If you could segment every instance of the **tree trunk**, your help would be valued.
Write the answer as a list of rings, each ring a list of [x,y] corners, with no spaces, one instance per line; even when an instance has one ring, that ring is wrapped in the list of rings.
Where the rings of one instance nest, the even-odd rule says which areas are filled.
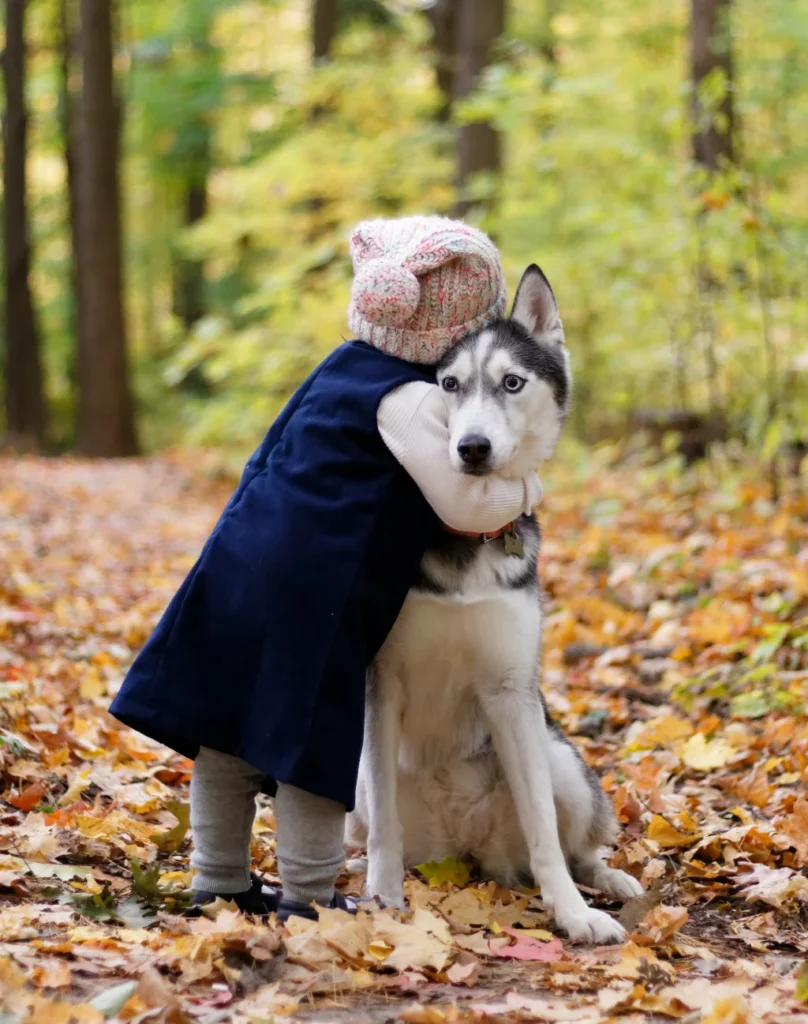
[[[312,0],[312,52],[315,65],[331,57],[331,50],[337,27],[338,0]]]
[[[208,209],[208,182],[212,161],[212,142],[208,111],[194,104],[193,111],[178,132],[183,154],[178,171],[181,181],[184,228],[190,228],[206,216]],[[205,314],[205,271],[204,262],[181,251],[175,254],[173,273],[173,309],[188,331]],[[214,24],[214,5],[209,3],[200,6],[188,23],[188,39],[197,67],[207,67],[209,75],[220,74],[217,52],[211,40]]]
[[[691,0],[691,55],[692,95],[691,106],[693,125],[692,145],[694,160],[711,173],[734,161],[734,134],[735,124],[733,98],[733,72],[730,13],[732,0]],[[704,80],[718,70],[722,71],[725,84],[724,95],[715,114],[706,108],[700,95]]]
[[[45,431],[45,409],[38,337],[29,280],[30,250],[27,211],[26,170],[25,46],[24,25],[26,0],[6,0],[6,46],[3,59],[6,111],[3,125],[4,249],[6,276],[5,319],[5,395],[7,433],[11,444],[36,447],[43,442]]]
[[[560,0],[545,0],[541,27],[540,50],[547,64],[547,74],[554,80],[557,74],[558,56],[556,48],[557,41],[554,33],[553,21],[560,9]]]
[[[82,237],[79,227],[79,195],[77,164],[82,148],[76,132],[80,123],[80,93],[72,80],[77,48],[75,6],[75,0],[60,0],[58,11],[58,35],[61,52],[60,69],[60,125],[66,174],[66,184],[70,246],[69,256],[72,306],[70,319],[76,357],[80,348],[84,330],[82,324],[82,303],[80,299],[80,286],[82,255],[80,250]],[[69,377],[73,386],[77,386],[77,358],[74,356],[69,369]]]
[[[80,46],[82,61],[81,135],[82,151],[78,165],[80,200],[78,209],[82,259],[79,268],[83,334],[79,339],[78,377],[79,381],[78,447],[90,456],[111,457],[131,455],[137,452],[123,307],[121,222],[118,160],[120,131],[120,115],[113,74],[113,0],[80,0]]]
[[[457,45],[457,64],[455,78],[455,99],[462,99],[468,96],[478,87],[482,73],[489,63],[493,44],[504,30],[505,0],[459,0],[456,19]],[[499,134],[489,122],[480,121],[461,125],[459,130],[456,150],[458,199],[455,209],[456,216],[464,216],[475,204],[467,193],[468,184],[473,175],[481,172],[498,173],[501,162]]]
[[[173,304],[174,312],[182,321],[186,330],[190,330],[196,322],[202,318],[205,312],[204,295],[204,264],[201,260],[180,256],[177,260],[174,272],[174,293]],[[207,171],[198,178],[192,177],[184,183],[184,227],[190,227],[205,217],[208,208],[207,197]]]
[[[432,26],[436,81],[442,98],[441,105],[437,113],[437,119],[442,122],[447,122],[450,118],[455,89],[456,57],[456,45],[457,37],[456,24],[458,0],[436,0],[426,12]]]

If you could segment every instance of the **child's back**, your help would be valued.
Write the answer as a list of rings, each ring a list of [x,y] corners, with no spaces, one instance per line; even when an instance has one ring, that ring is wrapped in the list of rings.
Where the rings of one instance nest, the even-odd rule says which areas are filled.
[[[434,381],[434,370],[407,363],[358,341],[341,345],[302,385],[248,463],[240,483],[199,558],[131,670],[111,709],[122,721],[192,758],[202,746],[239,756],[272,779],[280,779],[352,807],[363,723],[363,688],[346,687],[346,679],[361,678],[393,624],[416,573],[426,541],[440,522],[411,477],[390,453],[377,430],[377,410],[386,393],[410,381]]]

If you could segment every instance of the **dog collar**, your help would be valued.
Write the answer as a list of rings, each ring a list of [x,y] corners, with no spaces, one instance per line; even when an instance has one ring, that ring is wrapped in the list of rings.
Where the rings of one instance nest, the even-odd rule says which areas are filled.
[[[483,533],[469,532],[455,529],[443,523],[443,529],[450,534],[477,539],[484,544],[506,535],[513,535],[516,530],[516,522],[512,521],[503,527],[495,531]]]

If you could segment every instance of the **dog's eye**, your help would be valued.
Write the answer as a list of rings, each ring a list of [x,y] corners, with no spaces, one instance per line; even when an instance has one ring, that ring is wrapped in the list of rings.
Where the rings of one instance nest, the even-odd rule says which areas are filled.
[[[459,383],[457,378],[452,376],[447,376],[442,379],[441,385],[444,391],[450,392],[454,392],[458,390]]]
[[[526,383],[526,380],[514,374],[507,374],[503,380],[503,385],[506,391],[512,393],[516,393],[522,390]]]

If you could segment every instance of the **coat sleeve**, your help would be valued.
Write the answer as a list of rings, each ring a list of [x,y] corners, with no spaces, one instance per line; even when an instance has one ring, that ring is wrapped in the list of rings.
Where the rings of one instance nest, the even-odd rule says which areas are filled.
[[[537,473],[532,473],[522,479],[505,479],[495,474],[472,476],[458,472],[450,463],[448,415],[440,390],[436,385],[424,382],[412,382],[399,387],[385,397],[380,404],[377,420],[381,436],[388,448],[416,483],[435,512],[448,527],[465,532],[482,533],[498,530],[521,515],[530,513],[542,497],[542,486]]]

